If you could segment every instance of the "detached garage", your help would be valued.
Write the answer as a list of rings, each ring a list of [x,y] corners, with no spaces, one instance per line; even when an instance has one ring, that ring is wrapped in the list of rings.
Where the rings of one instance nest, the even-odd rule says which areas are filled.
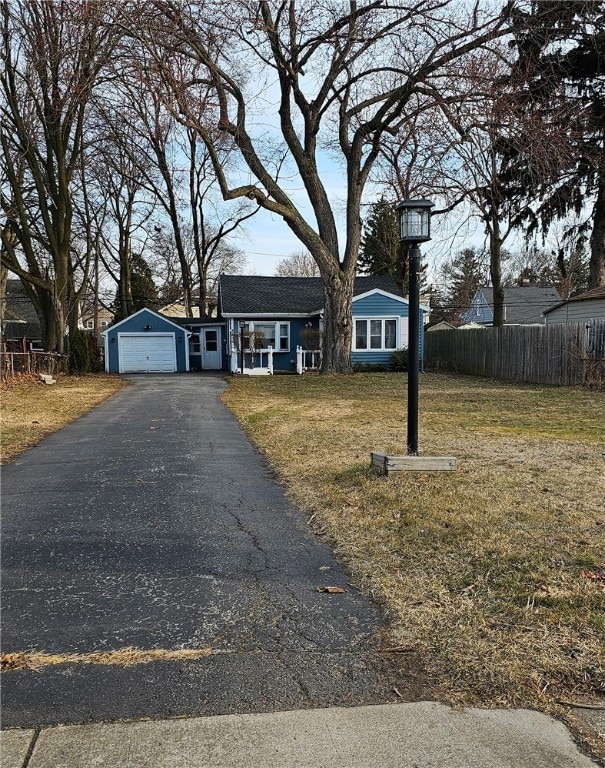
[[[188,339],[190,332],[161,315],[148,309],[142,309],[103,332],[105,348],[105,371],[116,373],[153,373],[184,372],[189,370],[189,348]]]

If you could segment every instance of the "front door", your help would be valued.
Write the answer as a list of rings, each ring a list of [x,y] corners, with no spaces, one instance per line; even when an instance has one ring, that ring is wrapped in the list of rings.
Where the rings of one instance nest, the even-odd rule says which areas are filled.
[[[207,328],[205,329],[200,329],[202,362],[202,370],[220,370],[222,366],[221,363],[220,338],[220,328]]]

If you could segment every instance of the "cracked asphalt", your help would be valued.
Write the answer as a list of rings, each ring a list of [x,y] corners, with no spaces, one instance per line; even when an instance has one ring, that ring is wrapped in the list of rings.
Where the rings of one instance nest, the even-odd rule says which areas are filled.
[[[196,660],[158,661],[134,666],[63,664],[36,671],[14,670],[3,674],[3,727],[31,726],[201,714],[226,714],[393,702],[395,688],[408,699],[420,696],[413,659],[376,653],[383,622],[376,608],[353,588],[326,544],[310,531],[302,514],[292,506],[261,455],[255,450],[218,397],[227,384],[220,377],[199,375],[131,376],[132,385],[2,469],[2,652],[39,651],[59,654],[117,650],[131,646],[144,649],[212,649],[214,655]],[[333,595],[316,592],[321,585],[340,586],[347,592]]]

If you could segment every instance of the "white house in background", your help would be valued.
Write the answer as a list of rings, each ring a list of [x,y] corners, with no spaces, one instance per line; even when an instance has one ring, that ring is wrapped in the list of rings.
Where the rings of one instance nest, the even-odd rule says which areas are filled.
[[[546,325],[590,322],[594,320],[605,320],[605,285],[589,290],[579,295],[558,303],[543,312]]]

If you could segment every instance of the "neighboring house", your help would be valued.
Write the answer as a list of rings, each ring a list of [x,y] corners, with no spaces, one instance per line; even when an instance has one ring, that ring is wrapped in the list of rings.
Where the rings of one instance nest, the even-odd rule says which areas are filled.
[[[239,341],[241,332],[262,331],[263,348],[256,351],[254,368],[249,368],[250,354],[245,355],[244,367],[246,373],[293,372],[299,369],[306,331],[322,332],[323,328],[323,287],[320,278],[291,278],[223,275],[219,282],[219,318],[169,318],[145,308],[104,331],[106,370],[112,372],[172,372],[192,370],[238,370],[240,362]],[[354,290],[352,364],[372,363],[388,366],[393,352],[408,345],[408,300],[403,298],[393,278],[368,276],[356,278]],[[423,318],[429,307],[421,306]]]
[[[180,302],[176,302],[157,309],[159,313],[174,318],[180,318],[184,317],[186,313],[186,309],[184,304]],[[214,294],[209,294],[206,301],[206,317],[216,318],[217,314],[217,296]],[[200,310],[197,304],[199,300],[199,292],[194,291],[192,298],[193,305],[192,308],[192,317],[196,318],[200,318]]]
[[[6,350],[10,352],[43,351],[41,327],[38,316],[32,303],[24,288],[20,279],[8,278],[2,316],[2,340],[6,345]]]
[[[273,347],[273,371],[297,371],[297,348],[304,347],[305,329],[323,331],[323,284],[321,278],[293,277],[269,277],[222,275],[219,287],[219,315],[225,320],[225,346],[230,371],[238,367],[236,340],[242,322],[247,329],[264,333],[266,348]],[[386,276],[356,277],[352,308],[353,322],[352,363],[389,365],[393,351],[408,346],[408,325],[409,301],[403,298],[394,279]],[[258,363],[262,371],[267,361],[263,358]],[[430,308],[421,306],[423,318]],[[421,330],[421,357],[422,353],[422,334]]]
[[[449,322],[444,320],[440,320],[433,323],[426,324],[425,328],[425,332],[430,332],[442,330],[455,330],[456,326]]]
[[[460,325],[457,330],[467,330],[484,329],[488,326],[475,322],[471,322]]]
[[[554,324],[581,323],[590,322],[594,320],[605,320],[605,285],[589,290],[579,295],[558,303],[543,312],[546,325]]]
[[[92,307],[88,306],[82,309],[79,320],[79,328],[89,331],[93,331],[95,327],[94,312]],[[99,308],[97,314],[98,330],[101,332],[110,326],[113,322],[114,316],[113,312],[104,308]]]
[[[508,325],[515,324],[519,325],[544,324],[543,313],[554,304],[561,301],[561,297],[555,287],[541,287],[529,286],[527,287],[510,287],[504,288],[504,323]],[[493,289],[489,287],[479,287],[476,292],[471,302],[471,306],[461,317],[462,323],[475,323],[485,326],[493,326]]]
[[[176,302],[157,309],[159,313],[171,318],[183,317],[186,313],[184,304]],[[199,317],[199,307],[195,306],[192,309],[192,317]]]

